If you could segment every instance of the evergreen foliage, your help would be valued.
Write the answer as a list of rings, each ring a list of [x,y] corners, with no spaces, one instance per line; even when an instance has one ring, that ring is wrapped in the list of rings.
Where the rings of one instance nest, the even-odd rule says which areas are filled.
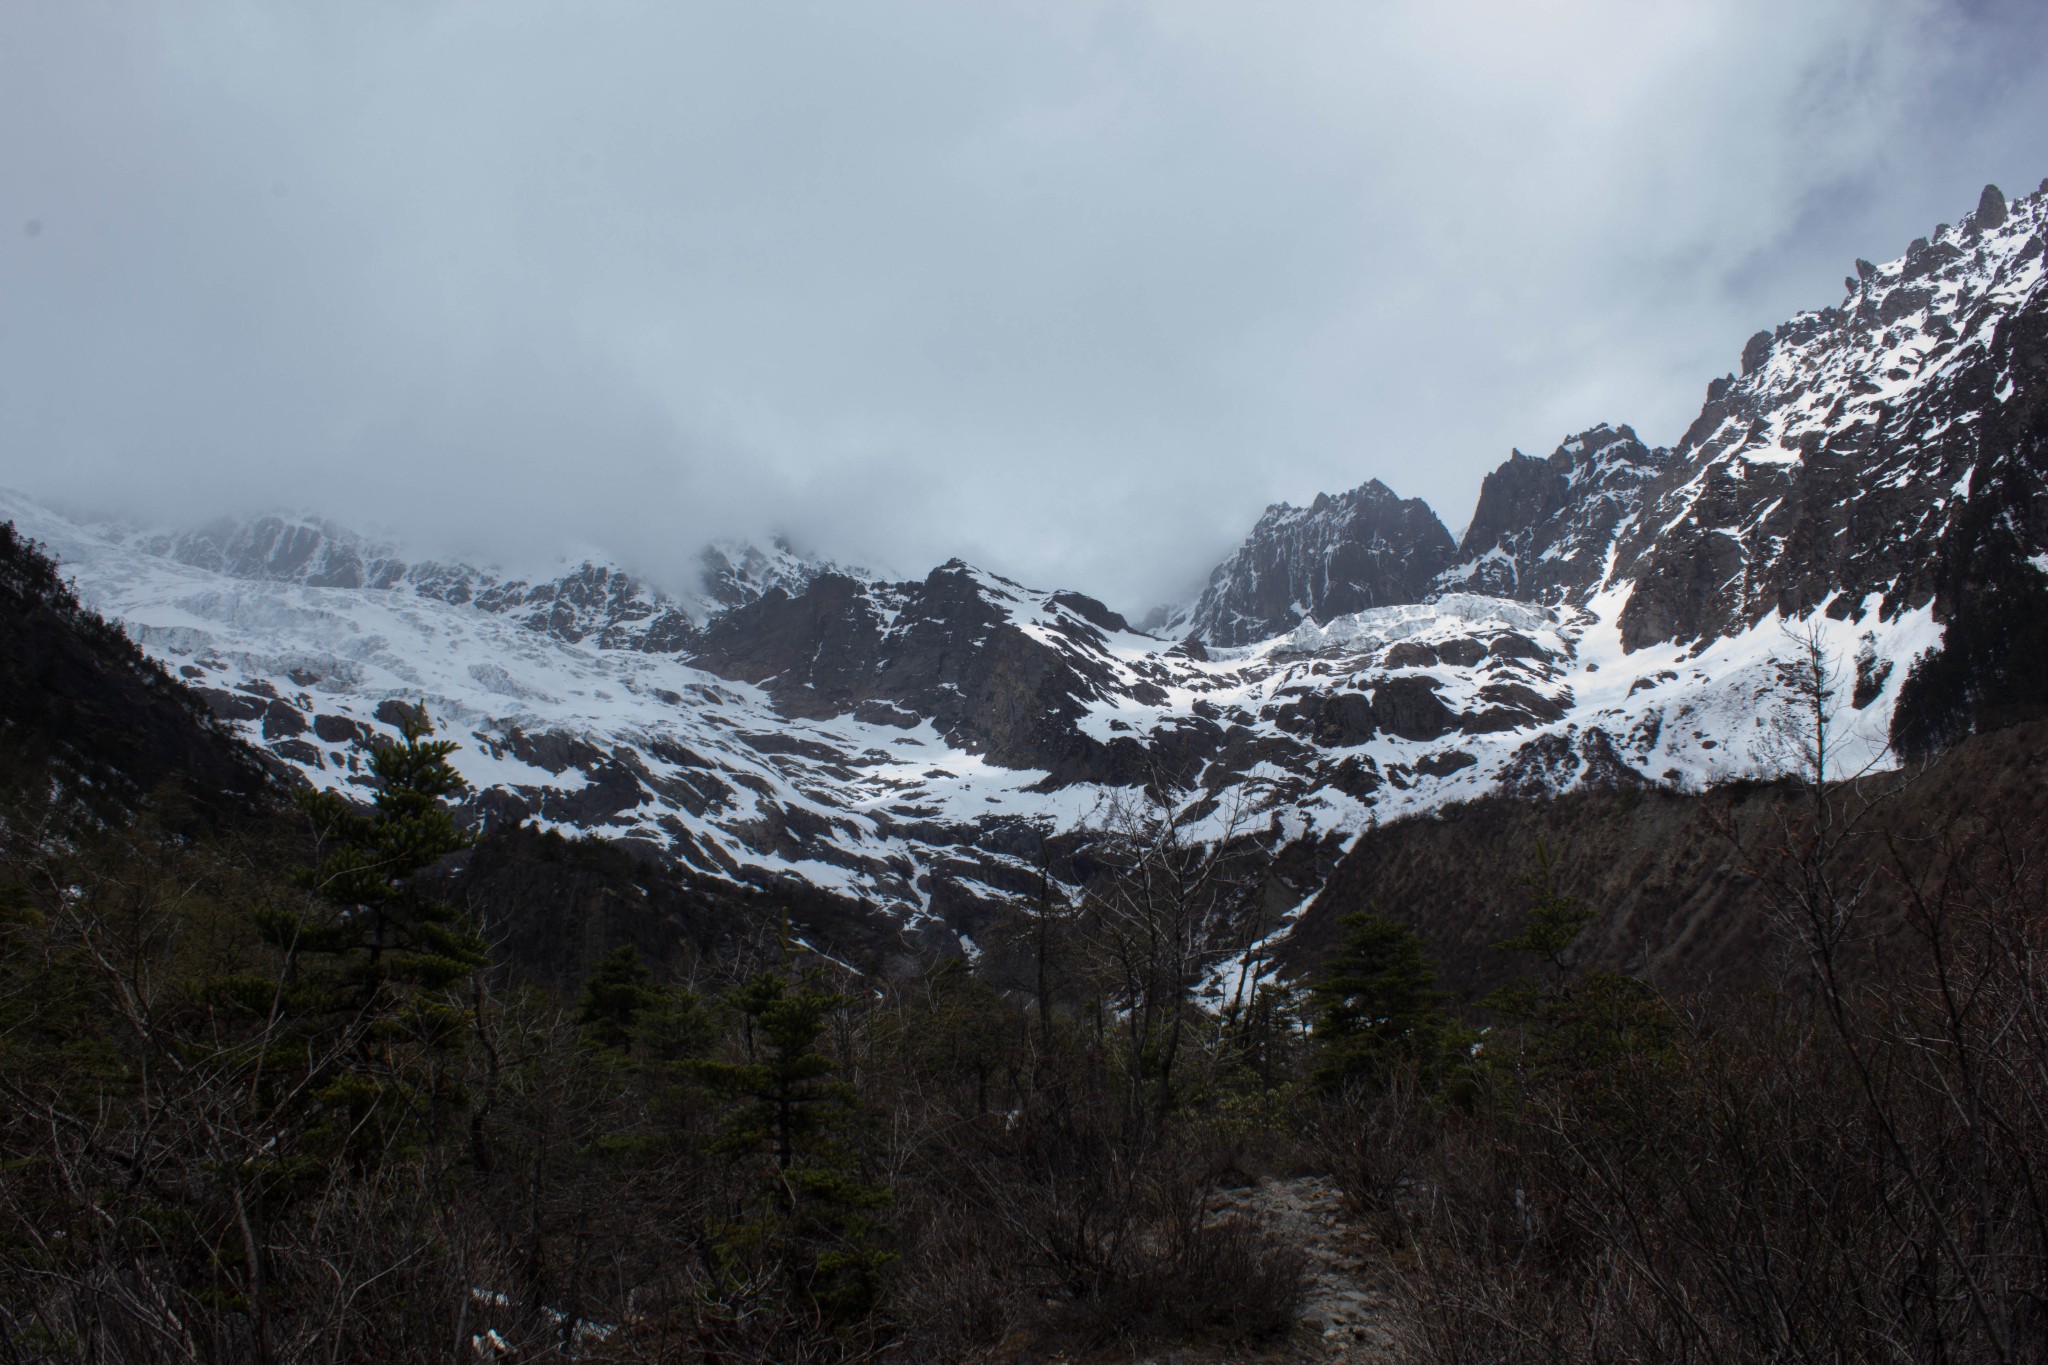
[[[1569,950],[1597,913],[1557,886],[1555,853],[1539,840],[1534,871],[1519,878],[1532,900],[1522,931],[1492,945],[1498,951],[1525,954],[1538,960],[1543,976],[1527,978],[1491,993],[1484,1002],[1498,1017],[1485,1051],[1499,1081],[1511,1085],[1528,1083],[1532,1077],[1577,1077],[1588,1082],[1588,1093],[1611,1097],[1619,1094],[1629,1066],[1662,1061],[1677,1030],[1677,1019],[1659,992],[1636,978],[1614,971],[1574,971]]]
[[[1532,902],[1523,930],[1492,945],[1497,951],[1526,953],[1540,959],[1555,981],[1567,972],[1566,952],[1597,914],[1581,900],[1561,892],[1556,885],[1556,857],[1547,844],[1539,840],[1535,852],[1536,870],[1517,879],[1530,894]]]
[[[1436,985],[1435,969],[1412,928],[1377,913],[1363,912],[1344,918],[1345,935],[1309,989],[1315,1008],[1316,1067],[1313,1080],[1322,1090],[1333,1091],[1355,1081],[1382,1086],[1397,1073],[1436,1073],[1456,1034]]]
[[[850,1003],[814,977],[791,977],[779,971],[759,971],[731,994],[726,1003],[741,1019],[743,1048],[738,1059],[697,1061],[689,1070],[725,1109],[714,1148],[754,1173],[755,1189],[717,1235],[723,1268],[737,1276],[768,1262],[798,1296],[833,1321],[850,1321],[871,1310],[879,1293],[881,1269],[891,1261],[875,1211],[890,1203],[889,1190],[863,1178],[855,1137],[855,1093],[821,1045],[829,1022]]]
[[[622,1052],[630,1051],[642,1014],[659,1001],[661,995],[651,984],[651,974],[631,944],[620,947],[600,958],[585,983],[578,1019],[597,1045]]]
[[[327,852],[317,865],[293,878],[310,896],[302,906],[263,905],[253,915],[260,935],[283,956],[282,981],[259,975],[225,979],[214,986],[215,997],[271,1021],[278,1034],[281,1075],[304,1071],[303,1095],[318,1118],[307,1131],[308,1152],[346,1151],[353,1161],[374,1164],[418,1137],[432,1110],[460,1106],[464,1097],[443,1071],[409,1074],[405,1056],[446,1052],[469,1021],[460,985],[489,963],[486,945],[467,915],[432,892],[419,874],[470,844],[445,801],[467,786],[447,761],[455,745],[430,739],[431,728],[422,716],[407,720],[401,739],[374,747],[368,768],[379,784],[373,808],[365,813],[334,792],[304,793],[299,800]]]
[[[488,963],[487,947],[467,917],[419,883],[418,874],[470,845],[445,801],[468,787],[447,760],[457,746],[451,741],[430,740],[431,726],[423,717],[407,716],[401,740],[374,746],[368,767],[377,787],[372,812],[362,813],[335,791],[306,794],[300,802],[331,853],[302,880],[324,906],[315,914],[283,912],[270,917],[264,928],[272,942],[299,955],[320,954],[342,963],[366,996],[388,984],[433,989],[445,987]]]

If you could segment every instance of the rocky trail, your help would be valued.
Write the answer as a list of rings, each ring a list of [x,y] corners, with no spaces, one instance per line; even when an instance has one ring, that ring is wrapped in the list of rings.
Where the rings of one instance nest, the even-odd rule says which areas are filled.
[[[1334,1181],[1326,1176],[1263,1177],[1251,1186],[1220,1192],[1218,1212],[1251,1218],[1269,1228],[1283,1243],[1300,1251],[1307,1259],[1307,1293],[1298,1315],[1300,1325],[1291,1337],[1257,1352],[1218,1357],[1233,1362],[1390,1362],[1398,1359],[1391,1303],[1374,1283],[1373,1264],[1379,1249],[1373,1236],[1355,1223]]]

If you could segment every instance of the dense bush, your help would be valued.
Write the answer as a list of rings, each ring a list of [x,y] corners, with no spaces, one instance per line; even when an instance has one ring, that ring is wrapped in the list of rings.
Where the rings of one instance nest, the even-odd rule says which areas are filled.
[[[1214,867],[1161,897],[1118,892],[1049,915],[1026,981],[946,964],[894,978],[858,975],[763,923],[728,953],[650,968],[629,948],[608,955],[572,996],[518,984],[489,960],[486,926],[435,894],[434,862],[465,844],[448,819],[447,749],[418,728],[373,756],[379,795],[367,811],[315,796],[300,802],[317,846],[298,867],[271,847],[167,832],[149,819],[54,840],[16,809],[0,821],[0,1357],[41,1361],[628,1360],[804,1361],[966,1359],[1036,1341],[1086,1350],[1163,1338],[1261,1339],[1291,1328],[1303,1265],[1257,1225],[1216,1215],[1213,1182],[1247,1132],[1276,1132],[1274,1113],[1241,1103],[1299,1069],[1297,1034],[1263,1005],[1228,1026],[1193,1001],[1203,962],[1189,934],[1220,890]],[[1208,851],[1138,841],[1131,856],[1202,859]],[[1155,950],[1153,927],[1182,926]]]

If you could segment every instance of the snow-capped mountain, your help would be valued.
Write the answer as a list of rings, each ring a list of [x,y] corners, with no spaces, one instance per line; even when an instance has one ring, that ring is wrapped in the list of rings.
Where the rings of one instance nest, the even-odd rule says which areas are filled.
[[[704,873],[758,885],[794,878],[892,909],[913,931],[967,946],[1000,904],[1037,894],[1046,839],[1082,829],[1118,800],[1166,799],[1198,835],[1237,833],[1300,852],[1286,899],[1311,896],[1316,874],[1366,825],[1494,791],[1540,795],[1588,784],[1703,784],[1782,773],[1800,760],[1787,623],[1812,625],[1852,676],[1834,745],[1842,765],[1886,762],[1902,694],[1966,719],[2012,693],[2014,610],[2048,623],[2048,307],[2043,282],[2048,193],[2008,203],[1991,189],[1975,213],[1884,266],[1861,266],[1845,301],[1755,337],[1676,447],[1651,449],[1626,426],[1594,427],[1540,460],[1516,453],[1487,479],[1461,545],[1426,506],[1373,483],[1302,509],[1272,507],[1166,635],[1146,634],[1082,593],[1031,589],[954,560],[915,582],[886,582],[770,547],[707,551],[701,592],[672,597],[594,559],[539,582],[414,558],[314,519],[274,519],[152,536],[68,520],[22,499],[0,498],[0,514],[52,548],[87,599],[198,687],[248,736],[322,787],[363,782],[360,744],[421,704],[451,738],[483,812],[624,839]]]
[[[1042,841],[1100,819],[1107,804],[1149,782],[1172,793],[1191,829],[1337,853],[1366,824],[1490,790],[1553,791],[1590,781],[1703,783],[1782,768],[1790,751],[1780,730],[1752,720],[1771,713],[1780,684],[1767,659],[1774,637],[1743,637],[1694,660],[1672,645],[1624,658],[1614,626],[1597,611],[1462,594],[1346,615],[1242,648],[1189,651],[1132,631],[1112,612],[1080,594],[1039,592],[955,562],[914,583],[874,583],[830,572],[714,616],[686,649],[666,651],[565,636],[523,616],[413,590],[229,577],[10,498],[0,512],[53,550],[86,598],[192,683],[248,737],[322,786],[348,789],[365,780],[360,745],[420,706],[462,747],[456,758],[487,814],[627,840],[704,873],[757,884],[793,878],[891,908],[915,930],[972,938],[1002,901],[1036,894]],[[1899,635],[1894,664],[1924,641]]]
[[[2007,447],[2001,416],[2031,413],[2048,217],[2043,192],[2010,203],[1988,186],[1975,213],[1912,244],[1904,257],[1879,267],[1860,260],[1841,305],[1803,313],[1745,345],[1741,373],[1712,381],[1702,411],[1674,448],[1648,449],[1628,426],[1602,426],[1570,439],[1543,461],[1516,453],[1488,477],[1465,537],[1434,582],[1435,589],[1483,590],[1532,601],[1585,604],[1606,588],[1633,585],[1624,625],[1630,647],[1671,639],[1702,640],[1752,627],[1768,613],[1892,617],[1933,600],[1936,544]],[[1272,508],[1236,556],[1218,569],[1189,622],[1202,639],[1232,644],[1244,615],[1203,609],[1267,592],[1272,583],[1314,582],[1332,559],[1378,552],[1390,539],[1385,529],[1338,522],[1328,534],[1282,539],[1308,513]],[[1411,562],[1428,563],[1438,542],[1422,535]]]
[[[1605,580],[1618,530],[1640,523],[1647,502],[1668,484],[1681,463],[1669,450],[1646,448],[1630,427],[1603,425],[1568,439],[1544,460],[1517,453],[1485,478],[1473,518],[1459,547],[1458,563],[1438,576],[1437,587],[1489,592],[1534,601],[1584,601],[1589,591]]]
[[[1639,585],[1622,620],[1626,641],[1711,638],[1753,622],[1769,611],[1889,621],[1934,599],[1936,545],[1955,528],[1960,509],[1984,493],[2025,443],[2010,427],[2038,404],[2047,195],[2037,194],[2010,206],[1989,186],[1976,213],[1913,243],[1904,258],[1880,267],[1860,262],[1842,305],[1803,314],[1747,344],[1741,376],[1718,381],[1677,451],[1681,465],[1672,487],[1618,541],[1618,572]]]
[[[703,549],[695,592],[668,594],[617,567],[587,560],[563,567],[554,577],[530,580],[464,564],[405,558],[397,547],[319,517],[270,515],[240,521],[225,519],[194,530],[142,532],[120,538],[146,553],[237,580],[300,584],[307,587],[404,591],[513,618],[529,628],[573,643],[590,637],[604,647],[670,652],[684,647],[713,613],[748,602],[774,587],[799,587],[826,570],[866,577],[865,571],[806,558],[779,539],[764,547],[748,542],[719,542]]]

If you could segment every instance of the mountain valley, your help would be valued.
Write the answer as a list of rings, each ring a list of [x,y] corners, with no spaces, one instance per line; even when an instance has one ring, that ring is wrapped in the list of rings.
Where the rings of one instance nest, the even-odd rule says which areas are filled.
[[[971,954],[993,918],[1074,874],[1063,853],[1121,803],[1149,802],[1195,839],[1250,840],[1288,865],[1266,893],[1266,917],[1283,931],[1362,831],[1474,798],[1636,787],[1691,791],[1794,772],[1803,764],[1795,631],[1811,631],[1845,673],[1834,771],[1880,768],[1969,732],[1980,705],[2023,716],[2042,683],[2017,663],[2038,644],[2047,592],[2048,194],[2008,201],[1988,187],[1977,209],[1881,267],[1860,261],[1843,301],[1755,336],[1675,447],[1649,447],[1626,425],[1594,427],[1539,459],[1516,452],[1486,479],[1463,539],[1381,483],[1267,512],[1194,602],[1152,614],[1141,629],[1081,592],[1034,590],[957,560],[899,584],[773,546],[707,549],[700,592],[675,598],[610,565],[585,561],[538,581],[424,561],[319,519],[271,517],[189,531],[137,530],[66,517],[14,495],[0,513],[55,554],[80,595],[204,695],[222,719],[314,788],[363,791],[362,745],[420,707],[454,740],[480,817],[606,837],[691,874],[754,888],[802,885],[879,908],[929,951]],[[1940,655],[1946,630],[1976,655]]]

